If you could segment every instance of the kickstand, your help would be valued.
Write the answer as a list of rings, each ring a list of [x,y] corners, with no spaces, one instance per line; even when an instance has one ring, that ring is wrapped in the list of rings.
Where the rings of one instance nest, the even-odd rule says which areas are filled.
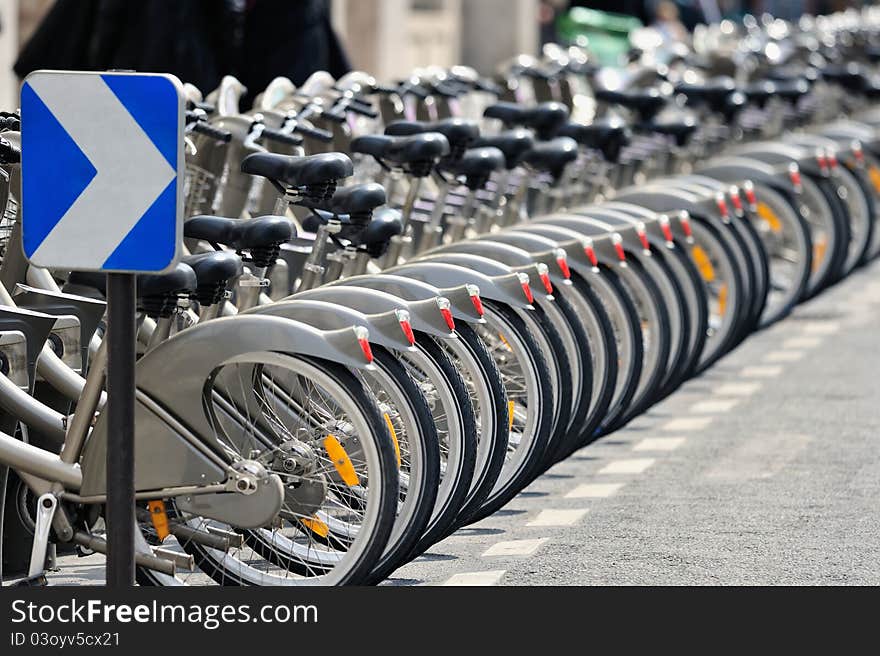
[[[32,580],[37,579],[45,573],[47,553],[49,544],[49,536],[58,502],[54,494],[46,493],[39,497],[37,504],[36,518],[34,536],[27,579]]]

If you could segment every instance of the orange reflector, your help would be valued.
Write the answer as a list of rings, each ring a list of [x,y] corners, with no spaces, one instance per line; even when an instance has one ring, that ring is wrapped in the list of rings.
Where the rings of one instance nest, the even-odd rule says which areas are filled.
[[[757,206],[757,213],[760,218],[767,222],[770,228],[773,232],[778,233],[782,231],[782,224],[780,220],[773,210],[769,206],[762,202],[759,202]]]
[[[819,238],[814,244],[813,250],[812,271],[814,272],[818,270],[825,256],[827,248],[827,240],[824,238]]]
[[[513,425],[514,421],[514,417],[515,401],[508,401],[509,431],[512,430]]]
[[[513,350],[509,343],[503,335],[499,333],[499,337],[505,346],[509,351]]]
[[[339,441],[333,435],[329,435],[323,440],[323,445],[337,472],[344,483],[349,486],[355,486],[359,484],[359,479],[352,462],[345,449]]]
[[[880,170],[877,166],[873,165],[869,165],[868,170],[869,178],[877,194],[880,194]]]
[[[401,465],[401,455],[399,443],[396,431],[390,418],[389,413],[385,412],[383,415],[390,435],[392,439],[395,450],[397,461],[398,470]]]
[[[718,298],[719,306],[719,311],[722,316],[726,313],[728,298],[728,288],[727,284],[723,284],[720,289]]]
[[[692,247],[691,251],[693,259],[701,275],[705,281],[710,282],[715,279],[715,272],[707,253],[700,246],[696,245]]]
[[[164,502],[161,500],[148,501],[148,509],[150,514],[151,520],[160,541],[163,541],[170,534],[168,517],[167,516]]]
[[[312,518],[303,518],[299,520],[304,527],[323,538],[326,538],[329,534],[329,528],[327,524],[318,518],[313,516]]]

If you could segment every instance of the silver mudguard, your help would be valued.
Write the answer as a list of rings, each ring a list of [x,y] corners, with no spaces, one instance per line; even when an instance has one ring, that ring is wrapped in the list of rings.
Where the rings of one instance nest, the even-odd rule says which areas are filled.
[[[421,301],[408,301],[383,291],[361,287],[340,284],[320,287],[298,293],[284,300],[314,299],[352,308],[364,313],[382,313],[403,310],[409,313],[412,328],[440,338],[453,338],[455,334],[446,323],[440,310],[440,305],[443,301],[442,297],[434,297]]]
[[[569,280],[565,277],[559,263],[560,257],[567,262],[567,253],[565,249],[560,247],[553,240],[534,234],[518,231],[507,230],[500,232],[490,233],[480,236],[479,240],[503,243],[528,251],[535,261],[546,265],[554,285],[562,285],[571,284]]]
[[[302,299],[294,299],[258,306],[241,313],[240,316],[254,314],[283,317],[304,323],[319,329],[330,331],[344,329],[353,326],[363,326],[369,330],[369,342],[394,350],[408,350],[413,348],[401,328],[400,319],[396,312],[390,312],[368,315],[346,306],[318,300]]]
[[[349,286],[360,286],[380,290],[409,301],[420,301],[441,296],[447,298],[450,302],[450,308],[454,318],[471,323],[484,321],[471,300],[471,294],[466,285],[445,289],[441,289],[421,280],[415,278],[383,273],[379,275],[362,275],[346,278],[334,284],[343,284]],[[474,293],[479,293],[479,289],[474,289]]]
[[[354,328],[331,331],[322,331],[302,323],[279,317],[244,315],[217,319],[191,327],[160,344],[137,363],[136,378],[136,491],[148,491],[170,486],[201,485],[226,482],[230,457],[221,443],[203,402],[204,387],[219,367],[238,359],[259,354],[274,353],[319,357],[354,367],[365,368],[365,359]],[[82,458],[83,482],[82,495],[104,494],[107,430],[107,413],[101,413],[86,444]]]
[[[482,297],[504,303],[512,307],[527,309],[532,307],[523,291],[523,281],[519,274],[500,262],[481,256],[457,253],[434,253],[389,270],[389,272],[431,281],[438,286],[443,288],[469,283],[478,285]]]
[[[454,243],[443,247],[443,251],[435,251],[431,253],[465,253],[479,255],[507,265],[514,271],[526,273],[529,277],[529,284],[534,297],[540,299],[552,299],[552,295],[544,287],[541,280],[542,269],[547,265],[539,264],[529,252],[521,248],[505,243],[479,239],[474,239]],[[549,266],[545,272],[549,275]]]

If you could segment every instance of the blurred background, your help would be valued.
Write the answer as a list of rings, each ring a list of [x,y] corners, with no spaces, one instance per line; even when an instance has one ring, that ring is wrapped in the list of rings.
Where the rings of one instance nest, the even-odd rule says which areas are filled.
[[[323,68],[338,76],[350,67],[367,71],[381,80],[401,78],[417,66],[465,64],[489,74],[497,63],[518,53],[537,53],[543,41],[586,39],[603,60],[610,61],[625,48],[627,31],[651,23],[675,38],[684,38],[695,25],[766,12],[791,20],[803,14],[825,13],[864,3],[849,0],[506,0],[0,0],[0,108],[17,107],[19,77],[37,68],[93,69],[122,68],[173,73],[209,92],[224,73],[234,73],[256,92],[275,75],[286,75],[299,84],[313,71]]]

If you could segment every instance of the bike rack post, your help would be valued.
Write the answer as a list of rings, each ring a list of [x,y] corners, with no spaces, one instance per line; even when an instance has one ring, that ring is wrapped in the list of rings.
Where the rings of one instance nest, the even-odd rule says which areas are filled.
[[[136,275],[128,273],[109,273],[107,277],[108,307],[108,353],[107,386],[108,440],[106,457],[107,495],[106,513],[108,546],[106,565],[106,586],[116,588],[134,585],[134,530],[135,524],[134,417],[135,389],[136,325],[135,291]]]

